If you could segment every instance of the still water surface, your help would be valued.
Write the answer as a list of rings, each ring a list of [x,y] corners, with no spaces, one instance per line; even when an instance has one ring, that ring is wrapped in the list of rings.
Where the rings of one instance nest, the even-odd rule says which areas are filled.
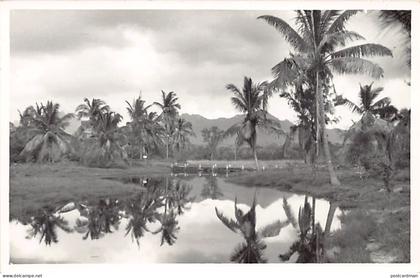
[[[100,200],[97,205],[99,210],[77,201],[67,205],[70,209],[53,214],[66,222],[67,231],[55,227],[56,241],[46,245],[46,237],[41,238],[42,233],[32,236],[33,226],[14,220],[10,222],[10,244],[11,262],[18,263],[146,263],[153,262],[171,263],[175,262],[190,263],[229,263],[231,255],[237,245],[244,241],[240,233],[235,233],[226,227],[216,215],[215,208],[229,218],[235,219],[234,203],[236,197],[238,207],[247,213],[256,195],[256,230],[277,220],[286,221],[287,217],[283,205],[283,197],[287,200],[293,215],[297,220],[299,208],[303,206],[305,196],[288,193],[268,188],[256,188],[241,186],[229,183],[218,177],[195,176],[186,178],[174,177],[148,181],[147,186],[152,185],[159,189],[159,194],[167,196],[173,190],[178,193],[170,196],[179,196],[172,202],[160,197],[160,204],[147,212],[143,208],[144,217],[137,217],[129,212],[145,206],[152,207],[155,203],[133,196],[131,203],[124,200]],[[290,224],[281,229],[277,236],[263,239],[267,247],[263,251],[264,258],[271,263],[280,263],[279,254],[287,252],[291,244],[298,239],[298,229]],[[330,204],[326,200],[316,199],[315,219],[324,229]],[[109,210],[114,216],[106,220],[108,224],[107,228],[99,227],[99,233],[94,233],[91,221],[100,219],[101,215],[96,212],[111,207],[110,203],[115,205]],[[331,226],[332,231],[340,228],[339,216],[342,212],[336,209]],[[144,196],[143,179],[137,178],[133,180],[123,180],[115,182],[139,183],[139,194]],[[296,254],[290,258],[289,262],[296,262]]]

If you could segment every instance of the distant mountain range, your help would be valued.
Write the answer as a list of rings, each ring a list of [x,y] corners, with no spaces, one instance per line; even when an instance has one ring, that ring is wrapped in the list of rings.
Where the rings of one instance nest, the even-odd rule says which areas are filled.
[[[203,139],[201,135],[201,130],[206,128],[210,128],[214,126],[218,127],[219,129],[226,130],[230,127],[242,121],[243,117],[242,115],[237,115],[230,118],[226,118],[208,119],[200,115],[196,114],[182,114],[181,117],[188,121],[192,123],[193,129],[196,135],[197,136],[190,139],[193,144],[204,144]],[[286,135],[293,123],[288,120],[280,120],[270,114],[267,117],[278,122],[279,122],[281,127],[285,134],[281,135],[276,135],[262,131],[258,132],[257,143],[261,146],[266,146],[274,144],[277,145],[281,145],[285,142]],[[329,140],[331,143],[338,144],[342,144],[344,131],[339,129],[329,129],[327,131]],[[223,141],[221,145],[233,145],[234,141],[234,137],[227,139]]]
[[[197,114],[182,114],[181,117],[192,123],[193,130],[196,136],[191,138],[191,143],[198,145],[204,144],[201,134],[201,130],[215,126],[222,130],[226,130],[230,127],[242,121],[243,117],[242,115],[238,115],[228,118],[209,119]],[[258,132],[257,142],[259,146],[277,145],[281,145],[285,142],[286,135],[293,123],[288,120],[280,120],[270,114],[267,116],[271,119],[279,122],[281,127],[285,134],[284,135],[276,135],[262,131]],[[336,144],[341,144],[343,141],[343,137],[344,131],[340,129],[327,129],[328,137],[330,142]],[[80,125],[80,121],[74,118],[70,122],[70,124],[66,131],[72,134],[75,132]],[[235,137],[231,137],[224,140],[221,145],[224,146],[233,146]]]

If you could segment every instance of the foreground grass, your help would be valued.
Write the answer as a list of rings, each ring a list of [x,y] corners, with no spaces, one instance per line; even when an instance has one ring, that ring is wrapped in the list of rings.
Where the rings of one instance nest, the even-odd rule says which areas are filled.
[[[398,171],[391,182],[394,191],[388,194],[380,177],[368,177],[362,178],[352,169],[340,169],[337,173],[342,185],[338,187],[332,187],[329,183],[328,171],[324,169],[318,169],[314,172],[312,168],[302,165],[298,168],[289,167],[261,172],[246,172],[241,175],[233,175],[228,178],[229,182],[251,186],[273,187],[281,190],[304,194],[326,199],[338,205],[346,214],[342,218],[342,229],[332,235],[329,239],[329,248],[340,250],[332,261],[339,262],[410,262],[410,170]]]

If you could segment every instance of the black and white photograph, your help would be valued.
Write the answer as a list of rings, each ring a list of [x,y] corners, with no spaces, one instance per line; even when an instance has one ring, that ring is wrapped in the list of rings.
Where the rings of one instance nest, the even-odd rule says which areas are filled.
[[[21,265],[122,264],[275,264],[280,272],[283,264],[352,265],[378,265],[413,266],[415,256],[412,242],[414,214],[411,199],[411,122],[412,90],[416,82],[412,62],[412,9],[405,6],[395,9],[359,5],[330,9],[328,5],[299,5],[281,9],[244,2],[242,6],[225,8],[220,0],[213,8],[179,7],[173,5],[155,7],[124,5],[100,7],[31,5],[1,6],[8,19],[3,21],[2,62],[3,103],[2,124],[2,161],[2,202],[2,246],[3,273],[13,273],[7,268]],[[382,277],[405,274],[419,277],[412,267],[393,272],[391,267]]]

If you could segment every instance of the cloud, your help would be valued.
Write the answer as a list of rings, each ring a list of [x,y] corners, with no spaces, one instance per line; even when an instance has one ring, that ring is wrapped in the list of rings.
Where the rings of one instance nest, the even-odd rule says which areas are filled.
[[[289,11],[256,11],[114,10],[18,10],[11,13],[11,86],[12,90],[11,105],[11,119],[17,119],[16,109],[22,109],[34,103],[51,99],[61,103],[65,112],[72,112],[84,97],[99,97],[108,102],[114,110],[125,115],[125,99],[130,101],[142,91],[142,95],[148,103],[159,100],[161,90],[176,92],[180,98],[183,113],[198,113],[211,118],[237,114],[230,102],[230,95],[224,87],[229,82],[242,88],[243,76],[250,76],[256,81],[271,79],[271,68],[289,54],[292,49],[284,40],[280,33],[263,21],[255,19],[261,14],[273,14],[293,23],[294,13]],[[407,106],[409,91],[403,81],[409,78],[409,70],[404,60],[403,34],[393,32],[383,33],[375,15],[362,13],[349,20],[348,29],[359,32],[370,42],[381,43],[393,50],[394,58],[373,59],[385,70],[385,81],[377,81],[378,85],[385,86],[385,93],[401,102],[401,106]],[[337,90],[349,97],[357,96],[358,82],[371,83],[371,79],[365,76],[335,76]],[[281,118],[297,119],[284,100],[274,95],[270,105],[270,113]],[[354,116],[344,113],[342,126],[347,125]]]

